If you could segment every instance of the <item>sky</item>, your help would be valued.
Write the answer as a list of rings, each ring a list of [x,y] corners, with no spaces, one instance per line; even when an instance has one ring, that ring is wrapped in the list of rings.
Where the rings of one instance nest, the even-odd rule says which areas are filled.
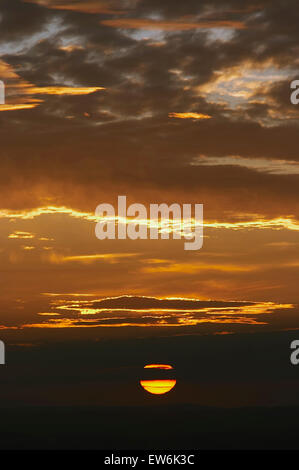
[[[4,333],[27,329],[45,327],[101,326],[101,313],[93,306],[106,298],[125,296],[148,297],[153,301],[170,297],[229,302],[255,302],[268,318],[280,309],[290,313],[281,322],[281,328],[294,327],[293,314],[298,302],[297,276],[299,268],[298,247],[299,216],[297,192],[299,173],[297,146],[299,108],[290,103],[290,82],[295,79],[298,67],[298,38],[295,2],[258,1],[254,2],[226,2],[110,1],[106,2],[1,0],[0,77],[5,84],[6,102],[0,107],[1,159],[1,247],[0,252],[2,271],[1,327]],[[188,252],[183,249],[183,240],[98,240],[95,236],[95,209],[100,202],[116,205],[118,195],[126,195],[129,203],[204,204],[204,241],[202,250]],[[121,318],[117,325],[135,323],[135,317],[120,307]],[[170,323],[177,317],[178,300],[170,317]],[[148,326],[160,324],[154,319]],[[116,315],[110,308],[108,317]],[[85,301],[90,310],[84,312]]]
[[[69,341],[120,342],[127,353],[134,349],[138,340],[149,341],[147,351],[133,367],[152,361],[179,362],[173,342],[169,356],[162,347],[160,356],[147,353],[158,342],[189,338],[195,346],[198,338],[209,338],[239,348],[232,338],[238,335],[297,334],[299,310],[299,204],[298,107],[290,102],[290,83],[298,78],[299,54],[298,9],[296,0],[210,1],[137,0],[0,0],[0,79],[5,83],[5,104],[0,105],[0,259],[1,266],[0,336],[7,344],[27,352],[44,344]],[[126,195],[128,204],[204,204],[203,247],[197,251],[184,251],[184,240],[99,240],[95,234],[97,205],[107,202],[117,208],[118,195]],[[209,401],[210,391],[208,387],[203,395],[204,404],[232,404],[237,395],[224,390],[221,401]],[[195,391],[178,394],[178,402],[194,400],[201,403]],[[267,384],[262,400],[240,399],[237,404],[265,403]],[[228,382],[233,388],[235,368]]]

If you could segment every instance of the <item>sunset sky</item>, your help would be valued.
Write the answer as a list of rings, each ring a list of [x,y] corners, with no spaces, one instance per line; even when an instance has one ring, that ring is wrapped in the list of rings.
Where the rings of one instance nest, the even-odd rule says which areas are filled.
[[[299,107],[290,103],[290,81],[298,79],[299,53],[298,6],[296,0],[211,0],[207,1],[141,0],[0,0],[0,79],[5,83],[5,104],[0,106],[0,261],[1,265],[0,340],[27,350],[46,341],[82,340],[87,341],[155,339],[186,337],[206,337],[293,332],[299,329],[299,180],[298,129]],[[103,202],[117,206],[118,195],[126,195],[129,203],[204,204],[204,247],[197,251],[184,251],[184,240],[98,240],[95,234],[95,208]],[[145,362],[170,362],[174,356],[144,355]],[[200,401],[194,391],[179,396]]]
[[[0,76],[6,86],[6,103],[0,107],[1,135],[1,252],[1,328],[30,328],[34,325],[51,327],[93,322],[101,317],[93,306],[98,299],[127,295],[163,298],[172,297],[233,301],[274,302],[285,306],[299,301],[297,283],[299,264],[298,244],[299,212],[297,193],[299,174],[297,145],[299,108],[290,103],[290,82],[295,78],[298,65],[297,18],[288,14],[295,2],[241,2],[207,2],[127,1],[2,1]],[[204,203],[204,247],[199,251],[185,252],[182,241],[99,241],[95,236],[95,207],[104,202],[115,204],[119,194],[126,194],[129,203]],[[136,323],[130,312],[122,312],[120,323]],[[92,309],[83,317],[84,301]],[[294,327],[294,323],[283,320],[283,327]],[[75,297],[77,308],[70,308]],[[58,305],[69,305],[64,311]]]

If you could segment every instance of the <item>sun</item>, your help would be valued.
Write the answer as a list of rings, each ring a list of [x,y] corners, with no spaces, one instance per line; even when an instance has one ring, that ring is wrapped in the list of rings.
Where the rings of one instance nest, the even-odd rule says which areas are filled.
[[[143,389],[152,394],[156,395],[160,395],[165,394],[172,390],[176,384],[176,379],[167,377],[168,378],[160,378],[162,373],[158,373],[159,378],[155,378],[145,379],[140,380],[140,384],[143,388]],[[165,364],[149,364],[145,366],[144,365],[144,369],[148,369],[160,371],[173,371],[173,367],[169,365]]]

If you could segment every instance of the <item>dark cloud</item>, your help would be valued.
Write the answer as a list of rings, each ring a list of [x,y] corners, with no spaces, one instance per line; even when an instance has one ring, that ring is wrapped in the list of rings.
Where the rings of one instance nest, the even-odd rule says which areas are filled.
[[[218,301],[214,300],[206,301],[187,299],[160,299],[152,297],[125,296],[105,298],[101,300],[88,301],[83,297],[77,296],[75,300],[64,299],[63,293],[60,298],[51,302],[48,313],[43,313],[36,315],[32,315],[30,320],[25,323],[14,324],[18,329],[31,328],[36,329],[86,327],[90,328],[101,327],[119,328],[130,327],[144,327],[151,328],[159,327],[165,330],[167,335],[172,335],[171,328],[176,327],[174,334],[181,330],[195,334],[203,334],[222,331],[233,333],[245,330],[256,331],[260,329],[278,330],[289,329],[297,326],[298,305],[261,302]],[[2,329],[9,331],[9,327],[2,325]]]
[[[47,22],[54,18],[54,15],[49,10],[41,8],[37,5],[24,3],[20,0],[2,0],[0,12],[1,14],[1,37],[0,42],[3,44],[8,41],[21,41],[37,33],[43,32]]]
[[[103,86],[105,90],[84,96],[64,96],[38,95],[44,102],[34,109],[0,113],[2,192],[11,207],[28,184],[32,191],[26,195],[27,205],[37,205],[41,185],[47,197],[87,207],[84,193],[99,194],[99,180],[103,190],[113,193],[122,187],[124,191],[133,191],[141,197],[144,187],[170,195],[187,192],[188,198],[199,197],[211,207],[219,207],[221,199],[228,207],[234,201],[235,210],[260,211],[259,199],[263,200],[264,213],[298,213],[293,201],[297,196],[297,175],[270,175],[239,167],[195,167],[189,165],[199,154],[207,157],[240,156],[247,158],[298,160],[297,145],[298,128],[295,111],[288,101],[288,80],[295,76],[298,38],[295,3],[290,0],[282,7],[279,2],[243,2],[242,7],[237,1],[219,2],[170,2],[150,1],[128,2],[121,8],[119,2],[105,2],[105,7],[112,7],[104,18],[157,18],[162,21],[198,21],[237,21],[246,23],[246,30],[235,29],[228,38],[222,30],[213,38],[213,29],[156,33],[149,37],[139,29],[132,35],[128,30],[100,24],[101,15],[87,14],[80,11],[62,10],[15,0],[3,3],[3,46],[10,44],[13,38],[21,44],[18,52],[4,48],[2,60],[12,68],[22,82],[40,86]],[[234,106],[222,99],[217,100],[213,90],[222,74],[224,80],[229,71],[238,80],[238,74],[244,67],[255,71],[257,77],[250,97]],[[196,112],[211,115],[210,121],[177,120],[167,117],[172,112]],[[271,81],[276,70],[285,75],[281,80]],[[57,30],[49,31],[47,24],[55,19]],[[211,93],[203,93],[203,86],[211,87]],[[35,32],[43,32],[42,36],[34,40]],[[263,81],[267,72],[269,76],[264,86]],[[277,196],[278,184],[283,191]],[[48,2],[48,7],[59,3]],[[10,192],[13,186],[16,196]]]
[[[207,301],[181,299],[159,299],[151,297],[142,297],[127,296],[123,297],[120,297],[104,299],[98,302],[92,302],[92,308],[135,309],[139,310],[146,309],[156,309],[160,310],[167,309],[183,310],[190,309],[211,308],[232,307],[238,307],[246,305],[252,305],[252,303],[235,302]]]

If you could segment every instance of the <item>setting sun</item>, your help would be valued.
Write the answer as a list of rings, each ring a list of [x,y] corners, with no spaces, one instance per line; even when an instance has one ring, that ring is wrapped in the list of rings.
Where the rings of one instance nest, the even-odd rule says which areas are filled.
[[[173,389],[176,384],[176,380],[141,380],[140,383],[143,388],[150,393],[155,394],[164,394],[168,392],[172,389]]]
[[[168,392],[173,389],[176,384],[176,379],[173,378],[173,375],[169,376],[169,373],[164,371],[173,371],[173,367],[168,364],[148,364],[144,366],[145,373],[151,373],[151,376],[140,380],[140,383],[144,390],[152,394],[160,395]]]

